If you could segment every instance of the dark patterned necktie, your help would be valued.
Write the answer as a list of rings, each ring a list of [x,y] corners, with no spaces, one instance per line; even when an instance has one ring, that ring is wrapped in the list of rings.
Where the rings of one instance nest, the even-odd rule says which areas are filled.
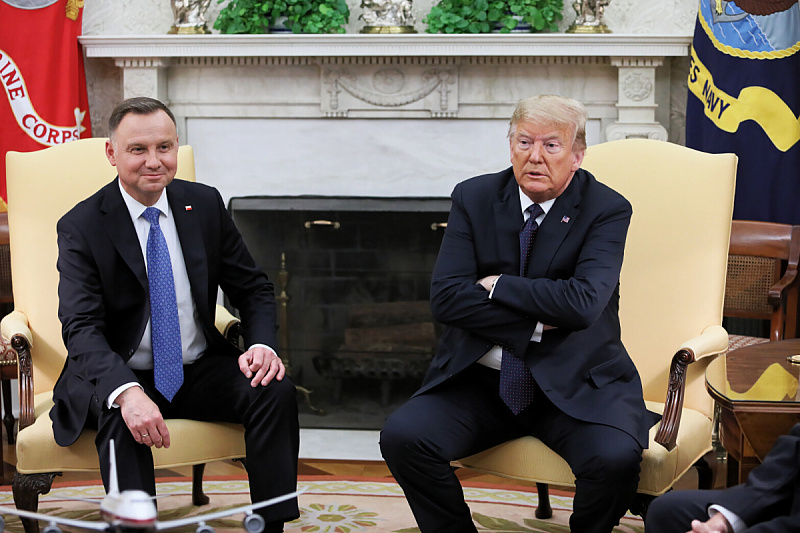
[[[514,414],[518,414],[532,402],[535,388],[533,378],[523,358],[524,354],[518,357],[503,347],[500,377],[500,396]],[[530,216],[522,227],[519,234],[520,244],[520,276],[526,276],[528,268],[532,244],[539,226],[535,219],[542,214],[543,210],[539,204],[533,204],[526,209]]]
[[[159,224],[160,211],[154,207],[148,207],[142,215],[150,224],[146,250],[148,281],[150,293],[152,346],[154,367],[154,377],[156,388],[167,400],[171,401],[183,383],[183,372],[181,338],[175,288],[170,256],[164,236]]]

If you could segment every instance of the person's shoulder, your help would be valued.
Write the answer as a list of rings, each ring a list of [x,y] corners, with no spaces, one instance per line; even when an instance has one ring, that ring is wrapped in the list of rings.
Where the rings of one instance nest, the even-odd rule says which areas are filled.
[[[175,179],[167,186],[168,195],[179,196],[185,200],[189,200],[194,202],[205,201],[213,203],[221,202],[221,196],[218,190],[213,186],[206,184],[178,179]]]
[[[189,181],[175,178],[168,186],[168,190],[180,190],[180,191],[194,194],[209,195],[217,195],[218,193],[217,189],[210,185],[193,181]]]

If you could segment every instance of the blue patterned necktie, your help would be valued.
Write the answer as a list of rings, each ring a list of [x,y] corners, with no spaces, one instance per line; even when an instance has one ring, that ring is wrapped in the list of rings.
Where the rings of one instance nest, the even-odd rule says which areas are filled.
[[[516,416],[532,402],[534,394],[534,380],[523,358],[517,357],[508,350],[503,347],[500,377],[500,396]],[[527,276],[530,253],[533,241],[539,226],[535,219],[542,214],[543,210],[539,204],[533,204],[525,210],[531,215],[522,227],[519,234],[520,246],[520,276]]]
[[[176,296],[171,262],[168,248],[159,224],[160,210],[154,207],[148,207],[142,215],[150,224],[146,253],[148,281],[150,293],[152,346],[154,366],[154,377],[156,389],[170,402],[183,383],[183,371],[181,338]]]

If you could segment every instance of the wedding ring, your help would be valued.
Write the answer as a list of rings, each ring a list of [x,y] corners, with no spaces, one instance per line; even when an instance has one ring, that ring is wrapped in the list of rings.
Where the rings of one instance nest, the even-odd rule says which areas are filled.
[[[150,435],[148,434],[142,434],[142,436],[141,434],[142,438],[148,437]]]

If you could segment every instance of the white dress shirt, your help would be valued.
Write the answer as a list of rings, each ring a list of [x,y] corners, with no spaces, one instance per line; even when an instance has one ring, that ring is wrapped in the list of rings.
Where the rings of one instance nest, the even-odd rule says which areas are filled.
[[[495,345],[477,361],[478,363],[491,368],[499,370],[501,366],[502,356],[502,346]],[[527,210],[534,202],[518,188],[521,208],[524,220],[527,221],[530,216]],[[555,197],[539,204],[543,211],[535,220],[539,226],[540,225],[555,202]],[[544,325],[540,322],[538,322],[530,340],[533,342],[540,342],[542,338],[542,334]],[[497,283],[501,283],[502,274],[490,292],[489,297],[491,299]]]
[[[160,210],[159,224],[167,244],[171,261],[177,301],[183,360],[183,364],[189,364],[197,360],[206,349],[207,345],[197,314],[180,242],[172,213],[167,198],[166,188],[159,199],[153,206]],[[141,216],[147,208],[127,193],[119,182],[120,190],[131,217],[141,248],[143,258],[146,258],[147,241],[151,224]],[[149,318],[142,339],[137,349],[127,363],[132,369],[145,370],[153,369],[153,360],[151,330],[151,322]],[[112,392],[106,402],[109,407],[114,406],[116,396],[137,383],[127,383]]]

